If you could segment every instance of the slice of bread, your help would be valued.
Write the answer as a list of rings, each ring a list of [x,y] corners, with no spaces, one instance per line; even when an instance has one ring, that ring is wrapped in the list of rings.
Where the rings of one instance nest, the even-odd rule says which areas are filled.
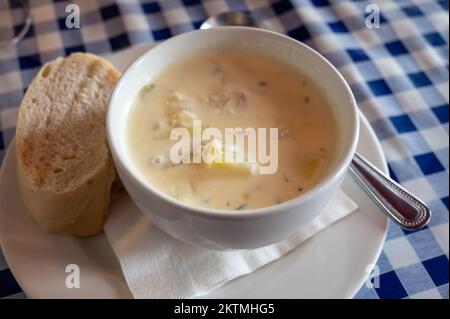
[[[115,171],[106,138],[106,112],[111,93],[120,75],[118,71],[106,61],[92,54],[82,53],[74,53],[65,58],[59,58],[44,65],[30,85],[24,97],[19,110],[16,135],[17,176],[24,205],[31,216],[44,230],[53,233],[81,236],[93,235],[101,231],[106,220],[111,186],[115,178]]]

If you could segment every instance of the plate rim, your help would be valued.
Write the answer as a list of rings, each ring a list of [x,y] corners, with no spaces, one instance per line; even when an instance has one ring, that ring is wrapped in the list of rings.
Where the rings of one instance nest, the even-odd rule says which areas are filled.
[[[365,116],[359,108],[359,114],[360,122],[364,124],[359,127],[364,126],[367,130],[367,132],[375,142],[374,145],[376,148],[376,153],[380,154],[381,159],[381,163],[384,166],[379,169],[384,173],[389,176],[389,170],[387,161],[379,140],[374,130]],[[384,230],[382,238],[377,250],[369,264],[376,266],[375,265],[379,258],[383,248],[386,240],[389,227],[389,218],[386,216],[384,216]],[[358,292],[370,276],[370,272],[367,272],[367,276],[362,279],[359,285],[356,286],[347,298],[348,299],[353,298]]]

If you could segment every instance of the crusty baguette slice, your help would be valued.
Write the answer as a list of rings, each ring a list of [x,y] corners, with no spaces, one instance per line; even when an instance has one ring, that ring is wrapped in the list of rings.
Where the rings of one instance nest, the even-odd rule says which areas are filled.
[[[107,215],[111,185],[115,178],[115,172],[110,152],[107,144],[105,127],[107,106],[111,92],[120,75],[114,67],[104,60],[92,54],[75,53],[65,58],[59,58],[44,65],[30,85],[20,106],[16,131],[17,175],[23,202],[29,214],[44,230],[53,233],[82,236],[92,235],[101,231]]]

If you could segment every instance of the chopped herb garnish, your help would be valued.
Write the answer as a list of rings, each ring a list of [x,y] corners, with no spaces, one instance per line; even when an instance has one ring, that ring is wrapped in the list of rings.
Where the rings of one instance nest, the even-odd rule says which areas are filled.
[[[230,201],[227,201],[226,204],[229,208],[230,205]]]
[[[217,75],[222,72],[221,68],[217,66],[213,69],[212,74],[213,75]]]
[[[205,198],[204,200],[203,198],[203,203],[207,204],[208,202],[209,204],[210,199],[209,198]]]
[[[155,85],[152,83],[150,84],[148,84],[142,87],[140,91],[141,98],[145,95],[149,93],[153,89]]]
[[[241,210],[245,208],[246,206],[246,204],[242,204],[235,209],[237,210]]]
[[[265,81],[260,81],[259,80],[258,85],[262,87],[266,87],[267,86],[267,82]]]
[[[289,181],[289,180],[285,174],[283,174],[283,178],[286,183],[290,182]]]
[[[301,188],[300,186],[298,189],[299,192],[302,192],[303,190],[302,186]]]

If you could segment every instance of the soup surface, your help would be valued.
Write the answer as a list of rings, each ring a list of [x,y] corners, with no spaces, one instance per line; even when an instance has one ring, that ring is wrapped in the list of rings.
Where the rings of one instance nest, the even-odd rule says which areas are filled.
[[[267,56],[231,51],[208,51],[184,60],[164,70],[150,83],[142,88],[136,97],[129,113],[126,126],[128,152],[136,167],[148,182],[167,194],[187,203],[210,208],[228,210],[252,209],[275,205],[293,198],[313,187],[326,175],[334,161],[334,150],[338,136],[331,104],[327,99],[326,94],[307,78],[287,64]],[[255,168],[262,163],[249,161],[249,157],[244,154],[244,161],[232,163],[174,163],[170,156],[171,148],[179,141],[170,139],[172,128],[184,127],[193,135],[193,119],[201,121],[202,128],[215,127],[222,132],[227,128],[267,128],[266,146],[268,155],[270,145],[269,128],[278,128],[278,165],[274,174],[259,174]],[[217,138],[213,140],[225,153],[232,150],[246,154],[249,148],[248,143],[243,148],[229,148],[225,151],[225,141]]]

